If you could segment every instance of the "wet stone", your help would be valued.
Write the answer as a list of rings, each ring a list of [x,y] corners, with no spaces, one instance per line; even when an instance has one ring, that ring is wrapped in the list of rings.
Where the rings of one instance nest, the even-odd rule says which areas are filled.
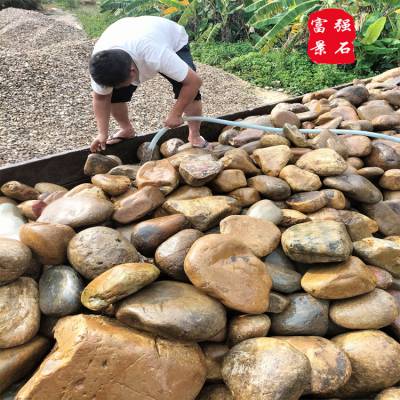
[[[234,345],[248,339],[267,336],[271,323],[270,318],[266,315],[262,314],[260,315],[243,315],[237,316],[231,319],[228,330],[228,340],[231,345]]]
[[[80,299],[81,293],[84,287],[84,284],[78,273],[73,268],[63,265],[52,267],[44,271],[39,282],[39,303],[41,311],[44,315],[59,317],[74,314],[80,311],[81,305]]]
[[[268,200],[260,200],[252,205],[246,212],[247,216],[258,219],[269,221],[276,225],[279,225],[282,219],[282,213],[281,209],[276,206],[272,201]]]
[[[277,178],[272,176],[260,175],[248,179],[248,186],[255,189],[263,196],[269,199],[274,200],[284,200],[290,196],[291,192],[289,185],[282,179]]]
[[[228,196],[233,198],[237,200],[239,206],[242,207],[248,207],[261,200],[261,197],[259,193],[256,189],[248,187],[243,187],[245,188],[240,188],[228,193]]]
[[[328,176],[339,175],[345,171],[347,167],[347,165],[345,161],[338,153],[331,149],[318,149],[307,153],[300,157],[296,164],[298,167],[314,173],[320,176]]]
[[[132,181],[136,179],[136,177],[137,173],[140,168],[140,164],[123,164],[125,165],[120,165],[113,168],[108,172],[108,174],[113,175],[117,175],[124,176],[128,177]]]
[[[282,169],[279,175],[280,178],[285,180],[289,185],[292,191],[297,192],[315,191],[319,189],[322,185],[321,181],[318,175],[304,170],[294,165],[288,165]]]
[[[311,213],[319,210],[327,205],[327,201],[326,197],[323,192],[315,191],[308,192],[298,193],[293,195],[286,200],[288,206],[300,212],[305,213]]]
[[[99,187],[106,193],[111,196],[118,196],[126,192],[130,186],[131,181],[128,177],[120,175],[102,174],[97,174],[92,177],[91,180],[93,184]]]
[[[247,183],[245,175],[243,171],[238,169],[229,169],[221,172],[217,175],[215,179],[213,179],[209,186],[217,193],[228,193],[236,189],[247,187]]]
[[[284,168],[289,161],[291,156],[291,152],[289,147],[284,145],[274,146],[255,150],[253,154],[256,162],[260,167],[266,175],[275,177],[279,176],[280,171]]]
[[[248,175],[257,175],[260,171],[255,165],[250,157],[246,151],[242,149],[235,149],[226,152],[224,156],[221,160],[225,169],[239,169],[244,173]]]

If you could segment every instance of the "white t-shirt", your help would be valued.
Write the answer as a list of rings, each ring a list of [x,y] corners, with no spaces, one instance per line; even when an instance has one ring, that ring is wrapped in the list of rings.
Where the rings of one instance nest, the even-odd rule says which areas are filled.
[[[137,67],[139,72],[139,80],[131,83],[136,86],[145,81],[150,79],[160,72],[176,81],[181,82],[187,77],[189,66],[175,53],[188,43],[188,36],[184,28],[178,24],[174,22],[164,18],[152,16],[143,16],[141,17],[129,17],[120,19],[108,27],[99,38],[94,47],[93,54],[104,50],[115,49],[121,49],[129,53]],[[103,95],[110,94],[114,88],[97,84],[92,78],[91,85],[93,90],[97,93]]]

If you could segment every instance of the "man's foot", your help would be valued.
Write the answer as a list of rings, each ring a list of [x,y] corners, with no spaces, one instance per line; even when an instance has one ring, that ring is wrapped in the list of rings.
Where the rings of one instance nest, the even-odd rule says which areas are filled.
[[[212,148],[211,144],[201,136],[199,136],[194,140],[189,139],[190,142],[193,148],[197,148],[210,149]]]
[[[107,145],[111,145],[119,143],[125,140],[131,139],[135,136],[135,132],[132,128],[130,129],[121,129],[118,131],[112,134],[107,141]]]

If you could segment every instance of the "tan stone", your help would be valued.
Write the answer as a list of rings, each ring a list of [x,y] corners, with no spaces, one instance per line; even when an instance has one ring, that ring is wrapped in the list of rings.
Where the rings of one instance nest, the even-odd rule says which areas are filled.
[[[389,129],[398,128],[400,125],[400,115],[398,114],[393,114],[391,115],[381,115],[376,117],[371,121],[374,128],[377,131]]]
[[[257,257],[263,257],[269,254],[274,250],[275,250],[280,243],[281,234],[278,228],[271,222],[267,221],[267,220],[244,215],[237,215],[233,216],[230,216],[224,219],[220,223],[220,230],[221,234],[231,235],[233,237],[238,237],[242,236],[246,239],[246,244]]]
[[[217,301],[190,284],[171,281],[158,281],[130,296],[119,303],[116,314],[118,320],[129,326],[169,338],[190,341],[203,341],[211,339],[225,329],[226,323],[226,313],[224,307]]]
[[[216,298],[228,307],[246,313],[256,314],[265,312],[268,307],[268,297],[272,284],[271,280],[262,262],[254,256],[250,249],[237,239],[227,235],[210,234],[199,239],[193,244],[186,257],[184,265],[185,273],[193,284],[211,296]]]
[[[219,224],[222,219],[229,215],[238,214],[240,210],[235,199],[225,196],[210,196],[187,200],[167,200],[162,207],[170,213],[178,213],[182,214],[187,218],[194,228],[201,231],[205,231]]]
[[[53,202],[46,207],[37,221],[50,223],[68,225],[73,228],[77,228],[104,223],[111,215],[114,209],[113,204],[109,201],[90,196],[85,196],[81,196],[67,197],[63,197]]]
[[[364,163],[362,159],[357,157],[350,157],[346,160],[348,165],[349,166],[353,167],[358,170],[364,166]]]
[[[375,400],[399,400],[400,398],[400,388],[398,387],[394,387],[386,389],[377,395],[377,397],[375,397]]]
[[[354,105],[358,106],[367,101],[369,97],[369,91],[365,86],[361,85],[351,85],[353,86],[348,86],[341,89],[336,92],[332,97],[335,98],[343,98],[347,100]]]
[[[290,186],[282,179],[270,176],[264,175],[260,175],[248,179],[248,186],[257,190],[260,194],[269,199],[274,200],[284,200],[289,197],[291,193]]]
[[[343,300],[338,300],[331,303],[330,310],[330,318],[338,325],[352,330],[359,329],[379,329],[389,325],[398,317],[400,311],[393,296],[381,289],[376,289],[369,293]]]
[[[44,223],[38,222],[33,222],[22,226],[20,230],[20,237],[22,242],[31,249],[43,265],[60,265],[66,262],[67,256],[67,247],[75,232],[70,226],[59,224]]]
[[[274,146],[255,150],[253,154],[256,162],[261,168],[264,174],[277,177],[282,169],[284,168],[289,161],[291,154],[289,147],[284,145]]]
[[[31,340],[38,333],[40,322],[39,295],[37,283],[31,278],[25,277],[21,277],[16,280],[4,286],[0,286],[0,349],[9,348],[21,345]]]
[[[240,188],[228,193],[228,196],[233,198],[237,200],[239,207],[247,207],[261,200],[261,197],[259,193],[256,189],[249,187],[243,187],[245,188]]]
[[[327,207],[332,208],[339,210],[345,209],[346,205],[346,199],[343,193],[340,191],[336,189],[325,189],[321,191],[325,196],[327,201]]]
[[[330,341],[324,338],[315,336],[301,336],[285,337],[279,336],[278,339],[283,340],[305,355],[309,360],[311,367],[311,374],[309,383],[304,393],[318,395],[327,395],[338,389],[346,383],[350,378],[352,369],[350,361],[343,350]]]
[[[179,175],[174,166],[166,159],[161,160],[147,162],[138,170],[136,178],[136,183],[138,188],[141,189],[147,186],[153,186],[159,188],[161,192],[165,195],[170,193],[178,186],[179,182]]]
[[[331,149],[318,149],[307,153],[300,157],[296,164],[300,168],[304,169],[308,171],[313,172],[320,176],[324,176],[339,175],[343,173],[346,169],[347,165],[345,161],[338,153]]]
[[[193,400],[205,382],[206,370],[204,358],[198,345],[167,340],[126,327],[111,319],[99,316],[79,315],[62,319],[57,325],[55,331],[57,346],[53,352],[47,357],[33,376],[18,393],[16,400],[40,400],[53,398],[61,393],[68,393],[68,399],[77,400],[86,397],[99,399],[112,398],[123,400]],[[147,374],[152,370],[151,377]]]
[[[263,337],[267,336],[268,332],[270,328],[271,324],[270,318],[264,314],[259,315],[240,315],[235,317],[231,319],[229,326],[228,333],[228,340],[231,345],[235,345],[241,342],[252,338]]]
[[[91,180],[93,184],[101,188],[103,191],[112,196],[118,196],[126,192],[131,184],[131,180],[128,177],[120,175],[102,174],[97,174],[92,177]]]
[[[357,130],[369,131],[373,132],[373,127],[371,122],[367,120],[345,120],[340,124],[340,128],[342,129]],[[356,137],[358,136],[354,136],[352,137]],[[364,136],[360,136],[358,137],[362,137]]]
[[[394,191],[396,191],[400,190],[400,169],[390,169],[385,172],[379,181],[379,184],[382,188]]]
[[[309,217],[301,212],[297,211],[298,210],[286,209],[282,209],[282,219],[279,225],[283,227],[289,227],[298,224],[310,221]]]
[[[257,175],[260,171],[254,164],[252,160],[246,151],[242,149],[235,149],[227,152],[225,154],[221,161],[225,169],[237,169],[248,175]]]
[[[397,213],[389,206],[387,201],[384,201],[373,204],[363,204],[361,210],[369,217],[375,220],[379,227],[380,232],[385,235],[400,235],[400,215]]]
[[[291,111],[279,110],[275,111],[273,110],[271,114],[273,124],[276,127],[282,128],[285,124],[295,125],[296,127],[300,127],[301,123],[299,118],[298,117],[295,113]]]
[[[369,264],[371,264],[385,269],[398,278],[400,277],[400,245],[392,241],[376,238],[365,238],[354,243],[354,252],[362,259]]]
[[[282,235],[281,241],[284,251],[292,260],[307,263],[314,263],[339,262],[347,260],[351,253],[353,248],[351,240],[348,235],[344,224],[334,221],[312,221],[290,227]]]
[[[369,179],[375,177],[380,176],[384,174],[384,170],[378,167],[366,167],[357,170],[357,173],[362,176]]]
[[[311,370],[310,364],[306,356],[284,341],[272,338],[253,338],[240,343],[232,348],[224,360],[222,371],[223,379],[231,391],[234,399],[269,400],[277,399],[296,400],[301,396],[309,381]]]
[[[400,364],[398,360],[400,356],[400,344],[383,332],[374,330],[363,330],[363,331],[347,333],[335,337],[331,340],[344,351],[350,360],[352,367],[352,374],[348,382],[334,394],[340,397],[364,397],[368,394],[384,389],[393,385],[400,380]]]
[[[293,165],[288,165],[282,169],[279,175],[280,178],[285,180],[289,185],[293,192],[299,192],[314,191],[319,189],[322,185],[321,181],[318,175],[307,171]]]
[[[140,164],[125,164],[123,165],[119,165],[111,169],[108,173],[112,175],[127,176],[130,180],[134,181],[136,178],[137,172],[140,168]]]
[[[191,148],[184,150],[179,150],[176,154],[172,156],[167,159],[171,164],[173,167],[179,169],[180,163],[184,160],[194,157],[198,159],[215,160],[216,158],[215,156],[211,154],[209,150],[200,148]]]
[[[41,200],[28,200],[21,203],[17,206],[23,216],[29,220],[34,221],[39,217],[42,210],[46,205],[48,205]]]
[[[205,343],[201,345],[203,353],[205,357],[205,361],[207,366],[207,382],[215,382],[222,381],[222,377],[221,373],[222,363],[224,356],[229,352],[229,348],[226,344],[212,343]]]
[[[193,229],[185,229],[172,236],[161,244],[157,249],[155,253],[155,263],[162,271],[176,280],[187,280],[187,278],[183,268],[185,258],[190,248],[195,241],[203,235],[200,231]]]
[[[154,265],[147,263],[127,263],[115,266],[99,275],[88,284],[83,291],[81,297],[82,304],[89,309],[96,311],[103,309],[136,292],[148,285],[158,278],[160,271]]]
[[[43,337],[37,336],[26,344],[8,349],[0,350],[0,394],[11,385],[19,381],[33,371],[39,364],[50,348],[50,341]]]
[[[389,272],[384,269],[375,266],[367,265],[366,267],[369,269],[372,274],[374,274],[376,282],[376,287],[382,289],[389,289],[393,282],[393,277]]]
[[[229,169],[221,171],[218,175],[210,184],[211,188],[218,193],[228,193],[234,190],[246,187],[247,183],[245,175],[243,171],[238,169]]]
[[[330,125],[334,124],[336,126],[328,126],[327,130],[325,125],[319,127],[322,131],[314,139],[310,140],[310,146],[314,149],[329,148],[335,151],[345,159],[348,157],[348,152],[346,144],[341,137],[331,132],[329,129],[336,129],[341,120],[339,121],[336,119],[330,123]]]
[[[112,217],[115,221],[125,224],[140,219],[161,205],[165,199],[162,193],[158,188],[151,186],[146,186],[135,193],[123,199],[115,204],[115,210]]]
[[[307,270],[302,279],[301,284],[304,290],[315,297],[325,299],[343,299],[353,297],[373,291],[376,285],[376,279],[374,275],[361,260],[356,257],[351,256],[348,260],[338,264],[328,265],[316,266]]]
[[[179,168],[179,172],[185,182],[189,185],[197,187],[198,186],[202,186],[214,179],[221,171],[223,168],[222,162],[208,159],[192,157],[186,159],[181,162]]]
[[[180,146],[184,144],[183,140],[182,140],[178,138],[173,138],[168,140],[161,144],[160,148],[160,152],[163,156],[165,158],[172,156],[177,153]]]
[[[311,213],[319,210],[327,205],[327,201],[326,197],[323,192],[315,191],[310,192],[304,192],[295,194],[290,197],[285,202],[292,208],[303,213]]]
[[[96,153],[90,154],[89,155],[84,166],[84,174],[90,176],[98,174],[104,174],[109,172],[113,168],[120,164],[119,162],[111,157]]]
[[[99,199],[108,200],[108,198],[102,189],[90,183],[85,183],[74,187],[66,193],[62,197],[66,198],[73,197],[84,197],[91,196],[95,197]]]
[[[30,249],[24,244],[17,240],[5,238],[0,238],[0,286],[13,281],[23,275],[29,267],[32,259],[32,255]]]
[[[8,197],[20,201],[35,200],[39,197],[39,192],[35,189],[18,181],[10,181],[3,184],[0,189],[3,194]]]
[[[387,144],[379,142],[372,142],[372,149],[371,153],[367,156],[365,160],[367,166],[378,167],[382,168],[383,170],[398,169],[400,168],[400,154],[398,154],[394,148]]]
[[[88,279],[92,279],[116,265],[127,263],[134,263],[139,261],[139,255],[134,246],[128,241],[116,230],[106,227],[96,226],[82,231],[75,235],[69,243],[67,252],[69,261],[74,268],[83,276]]]
[[[64,187],[63,186],[52,183],[46,182],[40,182],[36,184],[35,183],[34,189],[35,189],[40,193],[45,193],[62,192],[66,192],[69,190]]]
[[[260,139],[264,134],[264,132],[260,130],[254,129],[248,128],[250,129],[245,129],[237,135],[233,137],[229,140],[229,144],[235,147],[240,147],[251,142],[260,140]]]
[[[201,197],[205,197],[212,196],[212,192],[209,188],[204,186],[202,187],[194,187],[187,185],[183,185],[178,188],[173,192],[169,195],[167,196],[166,200],[188,200],[197,198]]]
[[[359,107],[357,111],[359,118],[371,121],[375,118],[384,115],[389,115],[394,113],[393,108],[386,101],[382,100],[374,100],[366,103]]]
[[[265,134],[261,137],[260,142],[261,147],[269,147],[273,146],[282,145],[290,146],[290,144],[289,140],[282,136],[277,134],[272,134],[266,133],[268,134]]]
[[[153,256],[156,249],[163,242],[176,233],[190,226],[186,218],[180,214],[176,214],[157,218],[148,219],[137,224],[132,231],[131,242],[140,253],[148,257]]]

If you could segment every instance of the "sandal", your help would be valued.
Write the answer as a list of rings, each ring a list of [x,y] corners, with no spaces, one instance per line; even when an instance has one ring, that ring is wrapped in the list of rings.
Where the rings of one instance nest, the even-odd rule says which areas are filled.
[[[193,149],[194,148],[207,149],[211,150],[212,149],[212,145],[205,139],[201,136],[200,137],[203,141],[203,143],[199,145],[196,145],[192,144]]]
[[[118,131],[114,133],[107,139],[106,144],[109,145],[117,144],[127,140],[129,140],[135,137],[135,134],[129,137],[118,136],[118,132],[120,131]]]

